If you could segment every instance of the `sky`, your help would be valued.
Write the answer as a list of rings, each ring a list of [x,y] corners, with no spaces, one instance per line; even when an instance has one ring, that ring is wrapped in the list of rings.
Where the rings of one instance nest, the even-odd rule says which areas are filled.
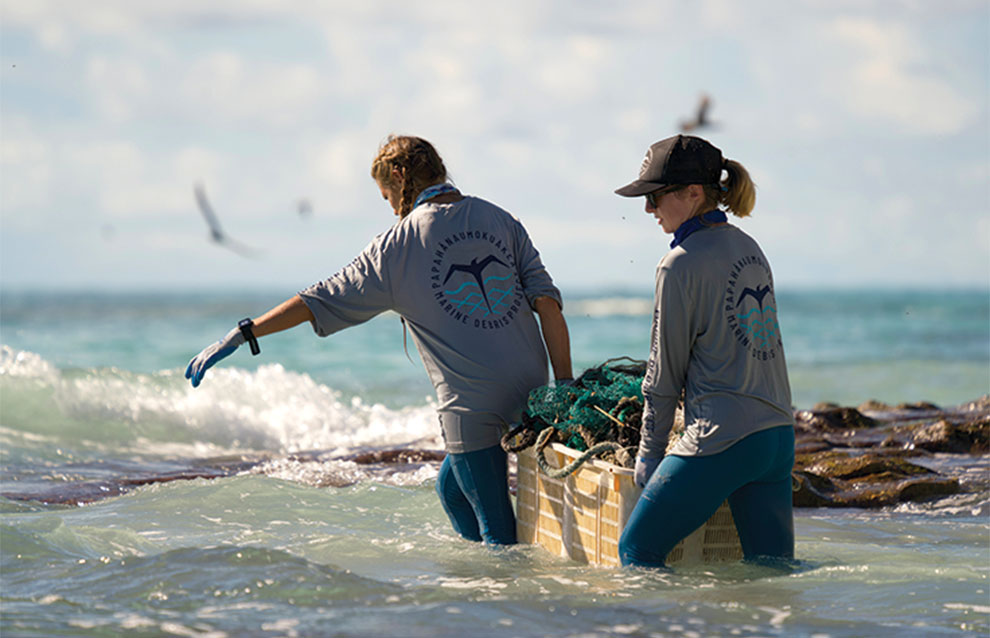
[[[612,191],[635,178],[648,145],[677,133],[704,93],[711,96],[714,127],[698,132],[749,169],[758,189],[754,216],[735,222],[758,240],[772,263],[778,287],[989,288],[990,270],[990,4],[984,0],[901,1],[885,0],[628,0],[383,1],[171,0],[167,2],[0,0],[0,290],[298,290],[333,274],[395,220],[368,172],[377,148],[389,133],[415,134],[434,142],[459,189],[497,203],[523,222],[556,282],[566,291],[651,290],[656,265],[670,242],[638,199],[621,198]],[[193,194],[201,183],[227,234],[259,253],[249,258],[211,242]],[[313,213],[299,214],[304,199]]]

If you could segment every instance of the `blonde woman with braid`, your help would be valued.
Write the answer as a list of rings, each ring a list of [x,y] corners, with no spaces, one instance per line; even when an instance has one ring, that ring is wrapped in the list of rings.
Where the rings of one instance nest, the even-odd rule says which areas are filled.
[[[222,339],[192,359],[185,374],[196,388],[207,370],[246,341],[258,355],[257,338],[309,322],[320,337],[366,321],[386,310],[396,311],[407,325],[437,394],[440,427],[447,453],[437,480],[437,492],[455,530],[465,539],[508,545],[516,541],[515,521],[507,487],[507,458],[499,443],[506,424],[519,419],[530,390],[548,382],[547,355],[558,382],[572,378],[568,330],[561,311],[562,299],[521,222],[485,199],[463,195],[448,179],[442,159],[430,143],[416,136],[391,136],[381,145],[370,172],[398,220],[369,244],[349,265],[256,319],[245,319]]]
[[[755,205],[755,189],[746,169],[737,162],[723,158],[720,150],[701,138],[679,135],[653,144],[648,151],[637,180],[615,191],[621,196],[646,198],[645,212],[655,218],[665,233],[674,235],[670,248],[657,267],[650,357],[643,383],[644,409],[634,480],[644,489],[620,538],[619,553],[624,565],[663,567],[667,552],[710,517],[724,500],[728,499],[746,559],[791,559],[794,553],[791,475],[794,458],[794,419],[770,263],[755,240],[727,221],[726,210],[738,217],[748,217]],[[683,390],[685,432],[668,452],[668,438]]]

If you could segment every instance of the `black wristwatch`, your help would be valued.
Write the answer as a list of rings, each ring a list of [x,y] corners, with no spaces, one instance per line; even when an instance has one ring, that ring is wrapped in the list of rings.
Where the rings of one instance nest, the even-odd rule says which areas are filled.
[[[238,323],[238,327],[241,333],[249,344],[252,355],[256,355],[260,354],[260,347],[252,329],[254,324],[250,318],[245,318]]]

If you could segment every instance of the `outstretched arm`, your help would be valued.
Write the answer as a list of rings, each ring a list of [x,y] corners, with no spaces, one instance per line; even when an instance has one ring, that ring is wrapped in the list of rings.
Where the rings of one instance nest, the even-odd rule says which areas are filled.
[[[300,296],[296,295],[262,315],[253,321],[255,337],[259,337],[283,331],[294,327],[306,321],[314,322],[314,316]]]
[[[560,380],[569,380],[573,378],[568,328],[559,304],[552,298],[545,295],[534,300],[533,306],[539,316],[543,337],[546,344],[554,374],[554,378]]]
[[[286,330],[306,321],[314,321],[314,316],[302,299],[297,295],[272,309],[253,321],[254,325],[252,331],[255,337],[259,337]],[[232,353],[246,341],[239,328],[235,327],[225,337],[206,348],[190,361],[185,372],[185,377],[190,380],[194,388],[198,386],[207,370]]]

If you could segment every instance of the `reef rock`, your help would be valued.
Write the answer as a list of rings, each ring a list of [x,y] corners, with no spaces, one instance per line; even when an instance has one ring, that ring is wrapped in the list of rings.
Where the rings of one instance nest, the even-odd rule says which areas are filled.
[[[796,424],[798,428],[808,431],[830,432],[832,431],[875,427],[879,423],[875,420],[866,416],[855,408],[836,406],[832,404],[819,404],[811,411],[799,411],[795,413]]]
[[[987,453],[990,448],[990,417],[983,417],[961,423],[954,423],[946,419],[941,419],[937,422],[909,429],[911,444],[915,447],[934,452],[969,454]]]
[[[831,450],[798,456],[794,475],[794,505],[800,507],[881,507],[907,501],[923,500],[931,497],[955,494],[960,491],[959,479],[942,476],[931,470],[910,462],[907,458],[911,454],[904,451],[853,453]]]
[[[929,499],[977,489],[986,489],[986,485],[964,485],[957,477],[944,475],[920,464],[938,454],[981,456],[990,452],[990,395],[954,408],[944,409],[925,401],[894,406],[871,400],[855,408],[820,403],[811,410],[796,411],[796,458],[793,476],[795,507],[880,507],[903,502]],[[946,466],[928,462],[937,468]]]

